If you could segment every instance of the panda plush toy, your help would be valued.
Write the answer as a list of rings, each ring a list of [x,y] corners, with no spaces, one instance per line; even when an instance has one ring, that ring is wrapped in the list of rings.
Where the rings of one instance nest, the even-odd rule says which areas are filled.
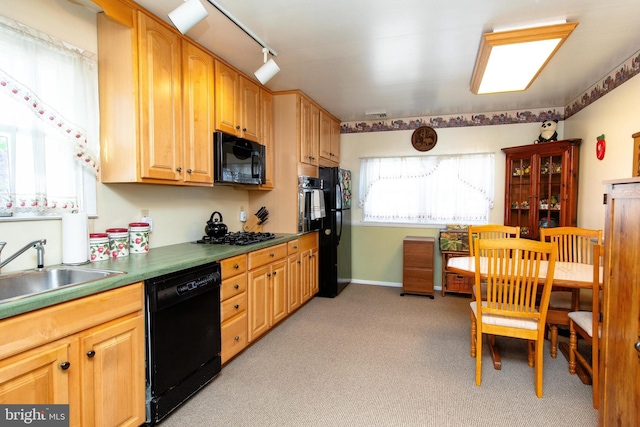
[[[542,142],[557,141],[557,131],[556,133],[558,121],[556,118],[555,120],[546,120],[542,122],[540,129],[540,134],[537,140],[534,141],[534,143]]]

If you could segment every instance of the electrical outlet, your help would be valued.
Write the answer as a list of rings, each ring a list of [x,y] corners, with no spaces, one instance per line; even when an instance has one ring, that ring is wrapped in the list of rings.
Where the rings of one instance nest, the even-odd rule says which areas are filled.
[[[142,209],[141,212],[141,217],[148,217],[149,215],[149,210],[147,209]]]
[[[149,232],[152,232],[153,230],[153,220],[152,218],[147,216],[143,216],[141,219],[141,222],[150,224],[149,225]]]

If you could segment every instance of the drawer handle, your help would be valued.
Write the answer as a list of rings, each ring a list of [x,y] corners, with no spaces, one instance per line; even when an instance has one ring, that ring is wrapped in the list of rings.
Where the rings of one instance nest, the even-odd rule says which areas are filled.
[[[274,253],[269,253],[271,254],[268,256],[273,257],[276,255]]]
[[[88,358],[93,358],[95,355],[95,351],[93,350],[89,350],[86,354]]]
[[[239,336],[235,336],[234,339],[235,341],[239,341],[240,337]]]
[[[239,267],[238,263],[237,265],[236,263],[233,268],[236,269],[240,268]]]
[[[298,247],[299,246],[295,245],[294,244],[293,249],[298,249]]]
[[[234,289],[237,289],[235,290],[239,289],[239,284],[235,284],[234,287]]]
[[[63,370],[68,370],[70,366],[70,362],[66,361],[60,364],[60,368]]]
[[[239,305],[237,304],[233,306],[235,307],[233,308],[238,309],[239,307]]]

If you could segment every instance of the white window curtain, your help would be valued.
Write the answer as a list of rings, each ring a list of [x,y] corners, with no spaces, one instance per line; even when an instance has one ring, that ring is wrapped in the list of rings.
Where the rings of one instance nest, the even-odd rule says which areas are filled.
[[[361,158],[359,204],[363,211],[363,221],[370,222],[435,224],[456,223],[481,223],[489,221],[489,216],[494,200],[494,153],[482,154],[380,158]]]
[[[0,216],[54,215],[74,210],[95,213],[95,183],[99,168],[98,157],[99,129],[97,62],[95,54],[84,52],[47,35],[0,16]]]

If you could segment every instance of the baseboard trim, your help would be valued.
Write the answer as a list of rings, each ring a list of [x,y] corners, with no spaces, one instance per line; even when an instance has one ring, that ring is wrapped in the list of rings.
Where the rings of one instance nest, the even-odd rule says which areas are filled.
[[[352,278],[351,283],[368,285],[393,287],[402,288],[402,283],[400,282],[385,282],[377,281],[361,280],[353,279]],[[436,286],[435,285],[434,290],[440,290],[441,292],[441,286]]]

